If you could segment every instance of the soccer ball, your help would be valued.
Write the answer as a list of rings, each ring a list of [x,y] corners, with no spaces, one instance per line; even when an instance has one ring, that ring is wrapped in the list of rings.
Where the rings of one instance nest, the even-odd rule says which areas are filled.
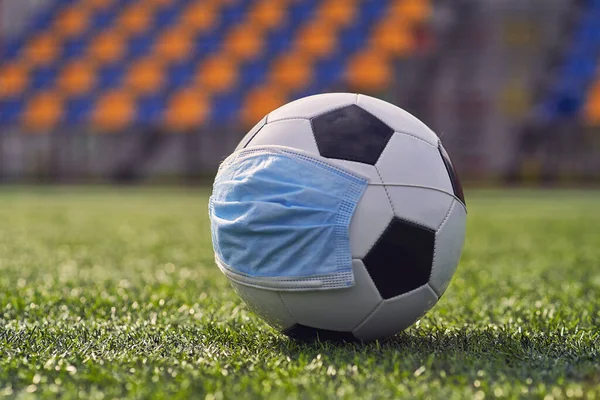
[[[388,337],[405,329],[422,317],[438,300],[445,291],[456,269],[461,253],[465,234],[466,208],[462,188],[449,157],[435,133],[411,114],[387,102],[361,94],[332,93],[306,97],[280,107],[263,118],[242,140],[236,150],[255,146],[276,145],[301,150],[332,164],[369,178],[369,183],[357,206],[350,222],[349,235],[355,285],[345,289],[305,291],[280,291],[266,290],[232,281],[233,288],[251,309],[278,330],[295,339],[310,340],[318,338],[322,340],[367,341]]]

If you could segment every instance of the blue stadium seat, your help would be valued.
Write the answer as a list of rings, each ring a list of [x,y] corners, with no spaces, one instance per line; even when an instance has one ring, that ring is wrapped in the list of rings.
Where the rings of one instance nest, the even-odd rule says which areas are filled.
[[[125,73],[124,65],[119,63],[114,64],[105,66],[100,69],[98,73],[98,81],[97,86],[104,89],[111,89],[122,85]]]
[[[586,16],[579,29],[574,36],[575,42],[582,42],[586,45],[592,45],[600,40],[600,26],[597,25],[597,20],[598,16],[594,16],[594,17],[590,22],[590,16]]]
[[[290,100],[293,100],[309,96],[318,94],[322,92],[321,88],[315,83],[311,84],[311,85],[293,93]]]
[[[80,97],[68,99],[65,105],[65,114],[64,118],[67,123],[74,124],[80,124],[89,121],[94,105],[95,101],[93,97],[88,95]]]
[[[181,63],[170,66],[168,70],[167,86],[172,89],[186,86],[193,80],[196,68],[196,64],[186,61]]]
[[[341,80],[343,76],[344,68],[344,59],[339,54],[335,54],[319,62],[318,62],[315,68],[315,82],[318,87],[326,87]]]
[[[165,97],[161,94],[148,96],[138,99],[136,110],[135,122],[141,124],[151,124],[161,120],[165,110]]]
[[[252,2],[249,0],[241,0],[225,7],[221,14],[221,22],[223,25],[228,27],[232,25],[240,22],[244,20],[249,7]]]
[[[294,26],[288,25],[277,30],[273,31],[268,34],[266,38],[265,49],[266,54],[271,56],[288,50],[291,46],[292,41],[295,30]]]
[[[266,79],[267,73],[269,71],[271,60],[262,58],[257,58],[256,60],[252,60],[246,63],[241,67],[240,74],[240,87],[247,89],[264,83]]]
[[[357,14],[359,16],[367,21],[373,22],[382,18],[385,13],[388,3],[387,1],[366,1],[359,5],[359,10]]]
[[[196,38],[194,47],[194,53],[200,57],[204,58],[208,55],[216,52],[220,50],[222,39],[217,32],[212,32],[207,35],[201,35]]]
[[[165,7],[160,9],[155,13],[154,22],[151,24],[154,31],[159,31],[176,23],[179,19],[182,10],[179,4],[176,3],[168,7]]]
[[[226,123],[233,120],[238,115],[242,105],[243,94],[237,91],[215,96],[211,105],[212,107],[209,118],[211,122],[219,124]]]
[[[16,58],[21,50],[24,42],[22,38],[16,38],[11,40],[7,40],[3,44],[2,51],[1,53],[2,55],[1,60],[12,60]]]
[[[562,117],[566,118],[576,116],[581,109],[584,103],[583,92],[579,90],[570,90],[560,93],[558,93],[550,98],[550,101],[546,103],[544,107],[546,112],[552,116]]]
[[[596,73],[597,65],[597,61],[595,57],[591,57],[587,55],[586,56],[577,58],[573,57],[568,60],[562,69],[562,74],[567,78],[570,76],[581,79],[586,80],[592,79]]]
[[[290,12],[289,10],[290,20],[292,26],[296,27],[311,17],[314,13],[316,8],[317,2],[314,0],[306,0],[308,1],[299,2],[294,4],[290,6]]]
[[[339,41],[339,48],[343,54],[347,55],[355,52],[360,49],[364,47],[367,38],[366,25],[351,25],[347,28],[340,32]]]
[[[58,71],[57,66],[51,65],[53,66],[46,66],[40,67],[32,71],[30,88],[34,90],[46,89],[52,87],[55,83]]]
[[[83,37],[75,37],[68,40],[63,44],[63,49],[62,58],[67,60],[69,59],[82,57],[86,53],[89,44],[87,38]]]
[[[129,59],[133,59],[145,56],[149,54],[152,49],[154,41],[154,36],[147,34],[143,34],[138,36],[134,37],[129,40],[128,47],[127,55]]]
[[[31,30],[36,31],[40,31],[47,30],[51,25],[53,21],[57,11],[58,7],[49,7],[42,10],[33,17],[31,24]]]
[[[24,107],[24,103],[23,99],[7,99],[3,100],[0,100],[0,124],[10,124],[17,123],[20,117],[23,112]]]
[[[110,9],[103,10],[96,12],[92,18],[91,25],[91,29],[97,31],[103,30],[113,25],[117,15],[117,9],[112,9],[108,8]]]

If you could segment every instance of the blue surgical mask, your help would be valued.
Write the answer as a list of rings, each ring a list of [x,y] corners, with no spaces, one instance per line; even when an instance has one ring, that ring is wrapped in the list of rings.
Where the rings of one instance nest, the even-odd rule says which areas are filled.
[[[310,290],[344,288],[354,285],[349,236],[349,224],[357,204],[367,186],[367,179],[299,151],[281,146],[265,146],[246,149],[235,152],[222,163],[216,176],[209,204],[213,246],[217,264],[229,278],[240,283],[271,290]]]

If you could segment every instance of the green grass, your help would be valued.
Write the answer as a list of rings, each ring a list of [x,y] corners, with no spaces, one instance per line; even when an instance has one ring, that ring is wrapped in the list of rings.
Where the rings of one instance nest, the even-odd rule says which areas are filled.
[[[365,345],[298,344],[275,332],[246,310],[213,263],[207,216],[207,191],[125,189],[4,189],[0,194],[0,396],[18,397],[109,398],[199,398],[203,399],[290,398],[438,398],[451,399],[503,397],[564,398],[600,398],[600,192],[468,192],[469,223],[462,263],[446,295],[418,324],[388,342]]]

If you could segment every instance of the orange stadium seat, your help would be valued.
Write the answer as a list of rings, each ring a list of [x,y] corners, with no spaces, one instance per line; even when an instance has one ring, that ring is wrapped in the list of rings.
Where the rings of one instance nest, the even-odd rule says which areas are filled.
[[[215,26],[218,18],[218,8],[213,2],[198,0],[191,3],[184,11],[181,18],[181,26],[186,29],[190,30],[192,32],[206,32]]]
[[[29,128],[36,129],[52,128],[59,122],[63,114],[63,100],[59,94],[53,91],[51,91],[38,93],[27,102],[22,118],[23,124]]]
[[[102,94],[99,98],[92,115],[93,122],[99,126],[108,129],[116,129],[124,127],[132,123],[135,113],[135,104],[130,92],[123,90],[116,90]]]
[[[285,88],[290,91],[293,91],[308,86],[313,76],[313,65],[300,54],[296,53],[287,53],[275,60],[272,66],[270,79],[276,86]]]
[[[228,54],[239,60],[247,60],[255,57],[262,52],[264,44],[264,38],[257,28],[248,24],[241,24],[231,29],[226,38],[224,46]]]
[[[584,116],[586,121],[591,125],[600,125],[600,82],[597,81],[592,87],[590,91],[589,96],[584,108]]]
[[[123,57],[125,50],[125,39],[122,34],[113,30],[109,30],[101,33],[94,38],[88,50],[90,57],[95,61],[101,64],[108,63],[119,60]]]
[[[82,34],[89,26],[89,13],[85,8],[74,5],[75,6],[68,7],[61,11],[55,20],[54,29],[60,36],[68,38],[74,37]]]
[[[26,45],[25,52],[25,58],[27,62],[33,65],[47,65],[55,61],[59,55],[60,46],[55,34],[46,32],[36,36]]]
[[[175,129],[185,129],[201,125],[207,118],[209,107],[209,100],[203,95],[201,91],[186,88],[175,93],[169,98],[165,117],[165,121],[167,125]]]
[[[271,111],[285,104],[287,97],[281,87],[267,85],[255,88],[249,92],[244,100],[244,105],[242,108],[242,121],[249,125],[255,124],[258,121]]]
[[[86,60],[75,60],[65,66],[60,73],[58,80],[58,85],[61,91],[62,92],[70,96],[87,93],[93,89],[95,82],[96,72],[92,65]]]
[[[22,94],[25,90],[29,82],[28,68],[24,64],[17,62],[12,63],[8,63],[0,67],[0,98],[14,97]]]
[[[224,92],[234,87],[238,79],[238,67],[232,59],[222,55],[215,55],[208,59],[200,65],[196,78],[197,85],[198,84],[209,92]]]
[[[304,54],[310,56],[321,57],[331,53],[335,50],[336,44],[336,34],[330,23],[321,22],[311,22],[302,28],[296,37],[295,47]]]
[[[327,0],[322,2],[318,10],[317,15],[319,19],[336,26],[344,26],[350,23],[354,19],[356,12],[356,4],[354,0]]]
[[[391,7],[390,14],[393,18],[405,19],[414,22],[420,22],[428,18],[431,13],[431,7],[430,0],[394,0]]]
[[[162,60],[169,61],[180,61],[188,57],[192,49],[192,38],[188,31],[178,27],[164,31],[159,37],[155,45],[155,55]]]
[[[388,87],[392,81],[393,72],[390,64],[386,58],[381,53],[371,50],[366,50],[355,55],[350,59],[346,73],[348,82],[354,90],[368,90],[373,91],[382,90]]]
[[[138,60],[137,60],[130,65],[125,78],[125,83],[128,88],[138,94],[145,94],[154,93],[160,90],[164,83],[164,71],[162,66],[157,59],[149,58],[143,58]]]
[[[286,9],[285,1],[281,1],[275,2],[271,0],[259,0],[249,14],[249,19],[250,23],[255,24],[264,29],[272,29],[281,25],[285,19]]]
[[[150,26],[153,14],[153,9],[147,2],[135,2],[125,8],[118,18],[118,25],[121,29],[130,34],[135,34],[147,31]]]
[[[376,27],[371,37],[371,47],[375,49],[394,56],[403,56],[414,50],[414,38],[411,29],[407,24],[398,22],[390,18]]]

